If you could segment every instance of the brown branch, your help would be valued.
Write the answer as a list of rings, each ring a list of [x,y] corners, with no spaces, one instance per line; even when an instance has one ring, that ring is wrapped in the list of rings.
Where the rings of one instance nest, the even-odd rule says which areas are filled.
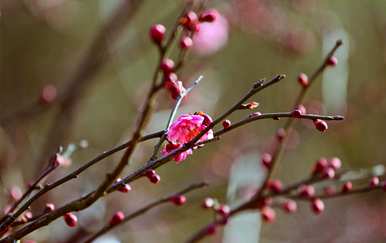
[[[295,120],[293,119],[288,119],[284,126],[285,133],[287,134],[282,141],[278,144],[276,149],[272,155],[272,159],[271,166],[261,187],[259,191],[256,196],[258,199],[263,192],[266,188],[268,182],[274,170],[275,166],[279,160],[282,153],[288,137],[291,128]],[[302,103],[307,92],[317,79],[323,72],[328,66],[328,60],[334,55],[338,48],[342,45],[342,41],[338,40],[335,45],[325,58],[319,68],[315,70],[315,71],[311,76],[309,80],[309,85],[302,88],[295,102],[294,108],[295,107]]]
[[[261,201],[263,193],[267,186],[269,180],[273,172],[275,166],[278,160],[286,142],[286,138],[288,138],[288,133],[293,124],[294,119],[289,119],[285,124],[284,129],[287,134],[283,140],[278,144],[276,149],[272,156],[271,167],[268,169],[267,174],[260,188],[256,194],[248,201],[231,210],[230,217],[242,211],[250,209],[255,209],[259,201]],[[300,92],[295,102],[294,108],[295,107],[300,104],[301,104],[307,92],[310,87],[324,70],[328,67],[328,61],[335,53],[338,48],[342,45],[342,41],[338,40],[335,45],[332,49],[328,54],[320,66],[311,76],[309,81],[309,85],[303,88]],[[209,228],[214,226],[221,225],[221,220],[217,220],[208,225],[204,227],[192,236],[187,242],[191,243],[199,241],[209,234],[207,234]]]
[[[100,184],[96,190],[79,199],[75,200],[60,208],[44,215],[17,231],[8,236],[0,242],[6,242],[14,239],[18,239],[31,232],[45,225],[70,211],[79,211],[89,206],[105,194],[105,192],[119,175],[127,164],[136,146],[140,140],[142,130],[145,126],[152,110],[155,94],[162,88],[162,84],[156,84],[159,77],[160,69],[160,64],[172,44],[177,32],[179,23],[177,19],[175,26],[171,35],[165,46],[159,48],[159,52],[160,52],[158,65],[156,66],[151,85],[151,87],[146,98],[144,106],[140,115],[138,123],[130,141],[127,145],[125,152],[120,161],[113,171],[107,174],[105,180]],[[184,8],[183,13],[187,10]]]
[[[234,112],[237,111],[239,106],[251,97],[257,93],[272,85],[277,83],[285,77],[284,75],[277,75],[268,82],[260,81],[256,82],[253,86],[251,90],[234,105],[223,113],[220,117],[216,119],[203,130],[194,138],[189,142],[179,148],[172,151],[168,154],[161,157],[157,159],[148,161],[144,166],[124,178],[119,182],[114,184],[107,192],[110,193],[114,191],[124,184],[129,183],[141,177],[147,170],[151,169],[155,169],[169,161],[173,157],[178,154],[194,147],[199,140],[203,136],[211,129],[216,125],[223,121],[227,117]]]
[[[88,239],[84,242],[86,243],[90,243],[97,238],[115,228],[137,217],[142,215],[151,209],[160,205],[170,202],[171,198],[172,198],[176,195],[182,195],[190,192],[194,190],[199,189],[208,185],[207,183],[201,182],[203,183],[199,183],[193,184],[180,191],[176,193],[171,194],[171,195],[163,197],[159,199],[128,215],[123,219],[123,221],[117,224],[113,225],[110,224],[106,225]]]
[[[53,119],[52,124],[47,136],[46,141],[36,162],[36,167],[39,168],[40,161],[45,161],[47,154],[51,154],[54,150],[66,141],[70,135],[69,129],[74,119],[82,97],[92,83],[93,79],[100,69],[109,59],[109,48],[112,44],[119,36],[125,28],[128,23],[133,17],[143,0],[124,0],[115,10],[96,36],[94,40],[74,72],[65,83],[65,85],[58,101],[58,111]]]
[[[0,229],[4,229],[20,216],[21,214],[29,208],[32,203],[48,192],[61,185],[69,181],[77,178],[79,174],[80,174],[92,166],[115,153],[127,148],[131,141],[131,140],[106,151],[105,151],[97,156],[93,159],[87,162],[82,166],[72,172],[52,183],[46,185],[39,191],[35,194],[27,201],[13,214],[8,214],[0,220]],[[145,141],[162,136],[163,132],[164,131],[160,131],[155,133],[144,136],[138,140],[140,141]]]
[[[97,190],[90,193],[79,199],[77,199],[52,212],[43,215],[39,218],[16,231],[1,241],[0,242],[7,242],[7,240],[19,239],[29,233],[39,228],[48,224],[54,220],[68,212],[81,210],[89,206],[101,196],[103,196],[105,189],[107,193],[113,192],[123,184],[128,183],[142,177],[147,170],[157,168],[164,164],[177,154],[193,147],[198,140],[208,131],[228,116],[238,109],[239,106],[255,94],[276,83],[283,79],[285,75],[278,75],[268,82],[260,81],[256,82],[250,91],[233,106],[225,112],[192,140],[180,148],[173,151],[153,161],[152,160],[136,171],[127,176],[118,183],[114,184],[107,189],[106,186],[111,180],[111,183],[123,168],[131,154],[133,148],[135,144],[134,142],[129,146],[117,167],[116,168],[113,173],[109,174],[105,180]],[[146,114],[150,109],[144,109],[142,114]],[[132,141],[136,141],[135,137],[138,134],[134,133]],[[145,107],[146,108],[151,102],[147,99],[148,101]],[[140,127],[144,123],[140,123],[136,130]],[[142,118],[141,121],[145,121]]]
[[[254,121],[264,119],[270,119],[277,120],[280,118],[287,118],[294,119],[293,117],[292,112],[276,112],[274,113],[264,113],[257,115],[250,115],[249,117],[242,120],[238,122],[233,124],[229,127],[225,129],[223,129],[215,133],[215,136],[219,136],[234,129],[247,124]],[[307,114],[303,114],[305,115],[301,115],[295,119],[314,120],[318,119],[325,120],[333,120],[337,121],[342,120],[345,118],[343,116],[335,115],[327,115]]]

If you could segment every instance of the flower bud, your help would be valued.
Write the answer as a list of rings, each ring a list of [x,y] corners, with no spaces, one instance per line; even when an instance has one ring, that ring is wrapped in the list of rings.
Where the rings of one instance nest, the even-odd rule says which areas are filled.
[[[69,227],[76,227],[78,222],[77,216],[70,212],[65,214],[64,215],[63,217],[65,222]]]
[[[160,24],[155,24],[157,25],[153,25],[150,29],[150,33],[149,34],[152,41],[158,45],[160,45],[162,42],[164,38],[166,30],[165,26],[164,26]]]

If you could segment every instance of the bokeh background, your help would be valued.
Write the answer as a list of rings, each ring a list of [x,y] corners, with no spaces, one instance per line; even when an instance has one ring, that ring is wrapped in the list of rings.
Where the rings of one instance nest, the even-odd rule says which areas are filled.
[[[330,129],[322,135],[313,128],[311,122],[298,122],[286,151],[274,176],[288,183],[301,179],[309,174],[314,161],[321,157],[339,156],[347,169],[371,168],[385,164],[386,110],[386,0],[344,0],[338,1],[296,0],[279,1],[265,0],[210,0],[208,6],[217,8],[223,15],[216,22],[203,28],[193,50],[188,56],[180,76],[185,84],[202,74],[205,78],[184,103],[180,112],[204,111],[215,117],[236,101],[248,90],[253,81],[280,73],[288,75],[286,80],[256,96],[254,100],[260,103],[258,112],[289,111],[300,88],[295,79],[300,72],[311,74],[320,64],[337,39],[343,39],[344,45],[337,53],[339,65],[325,73],[307,96],[305,104],[309,111],[345,115],[346,119],[340,123],[329,123]],[[1,193],[0,204],[3,209],[9,202],[9,192],[24,191],[26,183],[37,176],[58,143],[67,149],[69,144],[75,145],[70,164],[49,177],[49,182],[73,170],[92,157],[126,140],[129,136],[157,62],[157,51],[148,38],[148,27],[157,22],[172,26],[184,3],[180,1],[166,0],[137,1],[131,18],[120,33],[106,39],[103,60],[93,75],[82,77],[88,80],[84,87],[63,93],[97,34],[122,0],[0,0],[0,157]],[[201,209],[200,204],[206,196],[218,197],[222,202],[235,201],[235,188],[251,184],[256,187],[263,173],[259,165],[259,154],[272,148],[274,133],[284,121],[258,121],[227,134],[218,142],[205,146],[180,165],[171,163],[158,169],[163,181],[155,186],[142,179],[132,184],[133,191],[128,194],[115,193],[79,214],[80,226],[71,230],[60,220],[26,237],[41,242],[73,242],[81,236],[98,229],[118,209],[130,212],[161,196],[181,189],[188,184],[204,180],[210,183],[210,187],[189,195],[187,204],[179,208],[169,205],[162,206],[114,231],[99,242],[182,242],[201,226],[210,221],[213,215]],[[305,242],[309,243],[326,242],[386,242],[386,201],[383,192],[370,193],[327,201],[325,213],[319,216],[313,215],[307,203],[299,205],[299,213],[288,216],[279,211],[276,223],[261,226],[258,213],[250,213],[237,219],[207,242]],[[77,179],[54,191],[35,205],[32,210],[39,212],[46,201],[61,205],[94,189],[120,157],[118,153],[89,170]],[[156,110],[146,130],[151,133],[163,127],[173,102],[163,90],[158,98]],[[74,95],[74,109],[58,106],[58,100],[48,105],[38,103],[42,90],[48,87],[55,88],[59,96]],[[153,142],[145,142],[139,147],[125,173],[136,169],[148,159]],[[234,121],[248,115],[244,110],[230,117]],[[69,117],[63,116],[59,127],[56,119],[68,109],[72,110]]]

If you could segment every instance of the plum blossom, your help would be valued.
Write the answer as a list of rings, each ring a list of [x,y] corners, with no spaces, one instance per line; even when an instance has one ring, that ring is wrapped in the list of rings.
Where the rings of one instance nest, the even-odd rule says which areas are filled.
[[[163,155],[170,153],[170,152],[183,146],[183,144],[190,142],[194,138],[212,122],[212,118],[208,115],[202,112],[198,112],[194,114],[184,114],[179,117],[176,121],[172,123],[168,131],[167,135],[167,139],[169,142],[162,151]],[[180,162],[184,160],[193,153],[192,149],[189,149],[176,155],[172,158],[177,162]],[[198,140],[201,142],[213,138],[213,130],[211,129]]]
[[[199,24],[200,28],[200,31],[194,35],[193,40],[193,48],[194,52],[200,55],[209,55],[214,53],[221,49],[228,41],[229,28],[227,19],[216,11],[217,15],[213,22],[203,22]]]
[[[210,123],[211,118],[209,116],[205,116],[197,113],[192,115],[190,114],[184,114],[179,117],[176,121],[172,123],[169,129],[167,136],[168,141],[175,144],[184,144],[190,141],[209,125],[208,119]],[[204,141],[213,137],[213,131],[210,131],[203,136],[199,141]]]

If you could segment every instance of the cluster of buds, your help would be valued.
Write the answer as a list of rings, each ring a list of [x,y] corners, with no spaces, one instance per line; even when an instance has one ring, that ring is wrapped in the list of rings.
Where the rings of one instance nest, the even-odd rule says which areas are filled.
[[[315,176],[319,176],[323,178],[326,178],[331,179],[335,177],[336,173],[336,171],[340,169],[342,167],[342,163],[340,159],[336,157],[334,157],[329,159],[325,158],[321,158],[316,161],[313,168],[312,174]]]
[[[304,105],[300,104],[291,112],[292,117],[296,118],[300,118],[304,115],[306,114],[306,109]],[[318,119],[313,120],[313,121],[315,128],[321,132],[323,132],[327,130],[328,129],[328,125],[326,121],[319,119]]]
[[[183,28],[183,32],[180,38],[179,42],[179,46],[181,51],[185,51],[193,46],[193,38],[194,33],[198,32],[200,28],[200,23],[205,22],[213,22],[219,14],[216,10],[207,10],[198,15],[195,11],[189,11],[182,16],[179,20],[178,24]],[[165,58],[161,61],[159,69],[163,72],[163,80],[164,88],[169,91],[170,94],[173,99],[177,99],[185,90],[182,81],[179,80],[175,69],[175,64],[173,60],[169,58]],[[163,44],[165,38],[166,32],[166,26],[159,24],[154,24],[150,29],[149,34],[151,39],[159,48],[164,54],[166,48],[169,48]]]
[[[214,210],[215,213],[223,218],[227,218],[230,214],[231,210],[229,206],[225,204],[221,204],[217,199],[211,198],[207,197],[209,198],[205,198],[201,206],[202,206],[203,209],[210,209]]]
[[[193,32],[199,32],[200,28],[200,23],[205,22],[213,22],[218,17],[219,13],[214,9],[210,9],[212,10],[207,10],[203,12],[199,15],[196,12],[192,11],[187,12],[184,16],[181,17],[179,21],[180,25],[184,27],[185,30]]]
[[[219,221],[221,225],[225,225],[228,221],[228,217],[230,216],[231,212],[231,210],[229,206],[225,204],[221,204],[217,199],[211,198],[207,197],[209,198],[205,198],[201,206],[202,206],[203,209],[210,209],[214,211],[219,218]],[[218,224],[214,223],[208,226],[205,233],[208,235],[214,234],[215,233],[218,226]]]

